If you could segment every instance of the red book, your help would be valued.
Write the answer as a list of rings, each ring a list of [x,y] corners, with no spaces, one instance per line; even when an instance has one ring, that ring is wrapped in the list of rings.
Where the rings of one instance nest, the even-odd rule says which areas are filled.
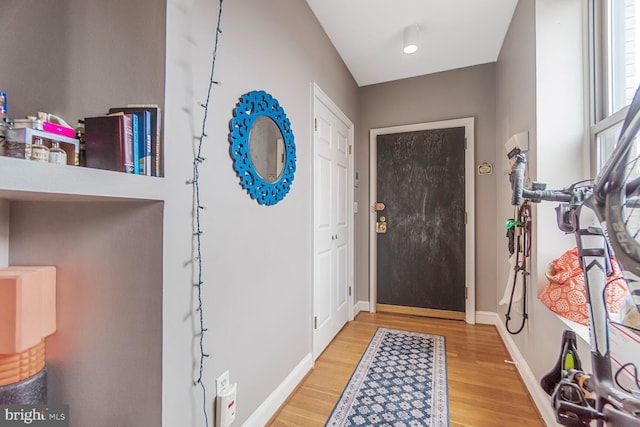
[[[134,169],[132,128],[132,119],[131,114],[123,114],[118,114],[85,118],[85,131],[86,165],[87,167],[133,173]]]

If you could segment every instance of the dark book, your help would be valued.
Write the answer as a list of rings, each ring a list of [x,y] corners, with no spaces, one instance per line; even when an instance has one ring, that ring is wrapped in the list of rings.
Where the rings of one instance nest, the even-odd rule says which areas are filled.
[[[132,122],[131,115],[123,114],[91,117],[85,118],[85,140],[86,162],[87,167],[133,173],[134,169],[133,159]]]
[[[162,118],[161,109],[159,106],[155,105],[139,104],[141,105],[130,105],[126,107],[116,107],[109,109],[109,113],[123,112],[126,113],[133,113],[148,112],[151,119],[150,125],[151,133],[150,144],[151,142],[151,176],[164,176],[164,149],[162,140],[161,129]]]

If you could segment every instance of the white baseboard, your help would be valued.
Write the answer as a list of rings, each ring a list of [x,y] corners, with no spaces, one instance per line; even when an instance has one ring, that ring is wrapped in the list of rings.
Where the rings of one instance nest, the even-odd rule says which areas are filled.
[[[284,380],[253,413],[243,424],[243,427],[260,427],[265,425],[281,406],[300,383],[305,376],[313,368],[313,359],[310,352],[298,364]]]
[[[364,301],[360,300],[362,301],[357,301],[355,305],[354,306],[354,316],[358,314],[361,311],[369,312],[369,301]]]
[[[547,426],[558,426],[553,409],[552,409],[549,396],[542,389],[526,361],[519,350],[498,314],[494,312],[476,311],[476,322],[480,324],[487,324],[496,326],[497,330],[520,374],[529,392],[544,420]]]
[[[498,323],[500,323],[500,319],[497,313],[493,312],[480,311],[476,311],[476,323],[481,324],[493,325],[497,326]]]

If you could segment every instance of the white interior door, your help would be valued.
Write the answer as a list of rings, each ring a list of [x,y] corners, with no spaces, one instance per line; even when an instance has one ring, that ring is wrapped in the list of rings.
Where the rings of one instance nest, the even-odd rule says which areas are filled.
[[[353,163],[352,155],[353,125],[318,87],[314,85],[314,240],[313,351],[315,360],[347,321],[353,318],[353,298],[352,294],[353,280],[353,205],[352,177]]]

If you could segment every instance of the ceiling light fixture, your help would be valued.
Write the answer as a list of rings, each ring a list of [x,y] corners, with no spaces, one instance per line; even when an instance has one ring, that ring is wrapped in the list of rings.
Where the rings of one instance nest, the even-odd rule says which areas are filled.
[[[413,25],[405,27],[403,37],[403,52],[406,54],[410,54],[415,53],[418,49],[418,31],[419,29],[417,25]]]

